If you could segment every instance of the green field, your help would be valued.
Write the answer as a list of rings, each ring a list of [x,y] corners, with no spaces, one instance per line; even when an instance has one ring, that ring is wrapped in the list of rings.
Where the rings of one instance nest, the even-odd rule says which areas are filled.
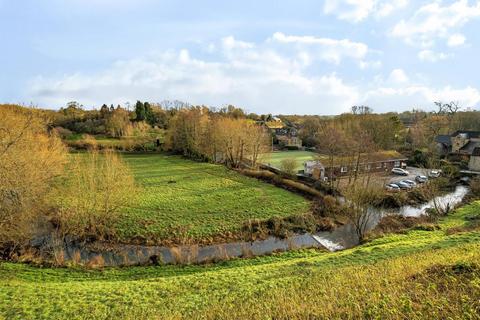
[[[142,188],[135,202],[123,211],[118,228],[121,239],[127,241],[133,238],[160,240],[170,239],[174,237],[186,237],[193,241],[237,231],[241,228],[243,223],[251,219],[265,219],[275,216],[287,216],[308,212],[310,203],[302,197],[258,180],[241,175],[220,165],[196,162],[184,159],[178,156],[169,156],[160,154],[124,155],[126,161],[132,169],[137,181]]]
[[[269,154],[264,156],[263,162],[275,167],[280,168],[282,160],[286,159],[291,158],[295,159],[297,163],[297,170],[302,170],[304,162],[308,160],[312,160],[316,158],[318,154],[313,152],[307,151],[280,151],[278,152],[273,152]]]
[[[356,319],[362,318],[383,319],[479,319],[480,308],[480,229],[446,231],[466,224],[473,217],[480,217],[480,201],[457,211],[440,222],[440,230],[430,231],[414,230],[407,233],[386,236],[353,249],[332,253],[310,250],[293,252],[252,259],[236,260],[215,265],[178,267],[174,266],[120,268],[97,270],[39,268],[20,264],[0,263],[0,318],[11,319],[216,319],[315,319],[319,318]]]

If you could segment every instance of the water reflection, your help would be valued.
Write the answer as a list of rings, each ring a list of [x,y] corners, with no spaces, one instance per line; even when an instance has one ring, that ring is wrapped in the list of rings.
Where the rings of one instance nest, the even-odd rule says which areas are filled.
[[[367,227],[367,231],[373,229],[385,215],[392,214],[397,214],[408,217],[418,217],[425,214],[426,210],[433,207],[435,202],[439,207],[444,208],[447,206],[453,207],[462,201],[462,200],[468,192],[468,188],[464,186],[457,186],[454,192],[434,198],[434,199],[424,204],[417,207],[411,206],[404,206],[397,209],[379,209],[371,208],[374,212],[370,216]],[[359,239],[352,224],[347,224],[340,227],[331,232],[325,232],[317,233],[315,236],[325,247],[331,251],[335,251],[353,247],[359,243]]]

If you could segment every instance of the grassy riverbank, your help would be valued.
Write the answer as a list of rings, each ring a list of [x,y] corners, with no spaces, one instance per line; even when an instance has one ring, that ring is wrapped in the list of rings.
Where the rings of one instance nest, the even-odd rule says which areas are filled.
[[[178,267],[174,266],[94,270],[37,268],[25,265],[6,263],[0,264],[0,319],[96,319],[115,318],[138,319],[219,318],[223,319],[342,318],[420,319],[427,318],[477,319],[480,312],[480,234],[478,227],[480,212],[480,201],[457,210],[457,211],[440,222],[440,229],[432,231],[413,230],[405,234],[388,235],[353,249],[334,253],[319,252],[312,250],[292,252],[248,260],[236,260],[215,265]]]

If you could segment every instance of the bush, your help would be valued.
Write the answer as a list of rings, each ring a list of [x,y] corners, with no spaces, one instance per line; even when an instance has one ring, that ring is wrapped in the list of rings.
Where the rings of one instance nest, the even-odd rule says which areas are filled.
[[[322,217],[334,217],[338,215],[342,214],[342,207],[338,202],[335,197],[328,195],[327,195],[322,198],[314,201],[313,200],[312,207],[312,212],[316,215]]]
[[[39,217],[48,206],[47,197],[55,178],[62,173],[66,155],[65,147],[54,131],[47,133],[46,124],[35,110],[12,105],[0,105],[0,248],[3,242],[18,244],[29,239],[34,231],[34,226]]]
[[[115,237],[115,224],[119,217],[120,209],[131,202],[137,191],[132,173],[126,164],[113,151],[108,151],[101,155],[96,152],[90,152],[86,155],[75,156],[69,164],[67,176],[62,181],[52,197],[57,209],[54,215],[54,220],[58,225],[63,234],[73,235],[83,239],[91,238],[104,239],[110,239]]]
[[[282,172],[286,174],[291,176],[295,176],[296,172],[297,162],[294,158],[286,158],[281,161],[280,168]]]
[[[450,164],[445,164],[441,166],[441,169],[444,175],[449,178],[452,179],[461,177],[460,176],[460,171],[458,167],[454,165]]]
[[[420,150],[418,150],[418,149],[414,151],[412,156],[410,159],[411,166],[412,165],[420,167],[427,167],[428,163],[428,155]]]

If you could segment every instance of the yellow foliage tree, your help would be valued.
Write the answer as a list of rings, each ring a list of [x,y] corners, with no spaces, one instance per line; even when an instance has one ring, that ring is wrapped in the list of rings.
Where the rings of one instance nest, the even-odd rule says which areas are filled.
[[[0,242],[18,242],[29,238],[33,230],[32,225],[38,216],[47,206],[46,199],[55,178],[62,174],[66,156],[66,150],[60,139],[53,132],[49,134],[45,123],[40,114],[35,110],[12,105],[0,105]]]
[[[106,151],[101,154],[94,151],[86,154],[73,156],[68,166],[66,177],[56,193],[61,196],[53,196],[57,207],[57,220],[63,233],[73,235],[81,238],[92,237],[100,239],[110,239],[116,237],[115,224],[118,220],[121,208],[132,203],[137,191],[133,175],[130,169],[114,151]]]

